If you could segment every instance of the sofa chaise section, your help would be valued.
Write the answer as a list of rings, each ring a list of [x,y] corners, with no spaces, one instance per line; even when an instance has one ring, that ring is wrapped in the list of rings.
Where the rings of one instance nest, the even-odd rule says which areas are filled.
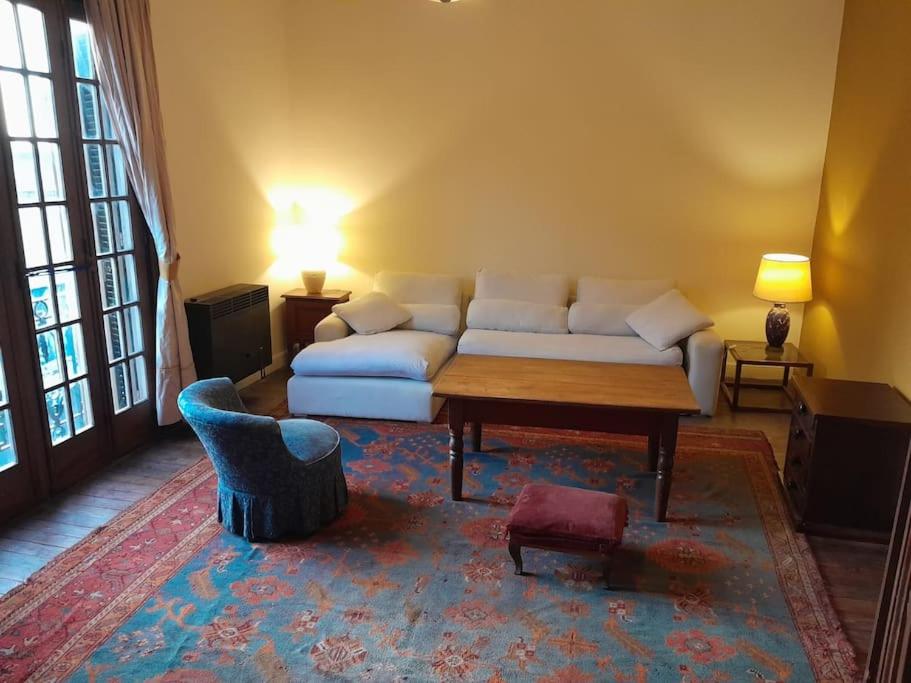
[[[293,374],[288,383],[288,402],[291,415],[319,415],[431,422],[442,406],[443,400],[433,397],[433,379],[456,350],[461,314],[461,286],[458,278],[440,275],[382,272],[376,276],[373,289],[386,295],[413,312],[413,319],[395,329],[375,334],[355,334],[339,316],[332,314],[318,324],[315,331],[316,342],[301,351],[292,361]]]

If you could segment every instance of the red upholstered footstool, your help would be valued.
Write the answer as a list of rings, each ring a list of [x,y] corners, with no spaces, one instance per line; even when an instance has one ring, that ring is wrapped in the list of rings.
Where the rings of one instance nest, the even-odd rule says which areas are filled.
[[[604,581],[608,587],[613,553],[622,541],[623,531],[628,522],[628,511],[625,499],[617,495],[603,492],[549,484],[527,484],[523,488],[507,520],[510,553],[515,563],[515,574],[523,574],[521,547],[528,547],[577,554],[596,554],[602,557]]]

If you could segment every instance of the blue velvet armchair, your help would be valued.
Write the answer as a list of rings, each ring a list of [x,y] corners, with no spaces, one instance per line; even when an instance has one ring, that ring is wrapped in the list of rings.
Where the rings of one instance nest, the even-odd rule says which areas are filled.
[[[251,541],[275,539],[285,535],[309,535],[343,513],[348,499],[347,487],[341,464],[341,449],[339,435],[332,427],[316,421],[304,419],[275,420],[271,417],[249,414],[231,381],[226,378],[200,380],[182,391],[178,398],[178,405],[184,417],[197,434],[213,464],[218,478],[218,518],[226,529]]]

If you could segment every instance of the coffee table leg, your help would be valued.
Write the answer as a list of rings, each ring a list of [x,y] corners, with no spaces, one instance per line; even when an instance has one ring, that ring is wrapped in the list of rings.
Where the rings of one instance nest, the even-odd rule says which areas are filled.
[[[481,452],[482,440],[482,422],[474,422],[472,425],[472,452]]]
[[[449,406],[450,459],[451,477],[451,498],[457,501],[462,500],[464,433],[464,421],[461,401],[450,399]]]
[[[677,437],[678,421],[678,416],[668,416],[663,423],[661,433],[661,442],[658,461],[658,468],[656,484],[655,515],[657,521],[662,522],[666,521],[667,508],[671,485]]]
[[[660,445],[660,427],[656,425],[656,426],[652,428],[648,436],[648,472],[654,472],[658,469],[658,464]]]

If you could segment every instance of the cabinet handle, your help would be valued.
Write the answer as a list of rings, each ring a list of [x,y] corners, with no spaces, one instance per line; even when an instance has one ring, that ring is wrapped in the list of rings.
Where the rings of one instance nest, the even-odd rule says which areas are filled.
[[[799,427],[795,427],[793,431],[793,438],[798,439],[803,438],[804,434],[803,430]]]
[[[799,402],[798,407],[798,413],[802,415],[803,415],[807,413],[807,408],[805,403],[801,402]]]

